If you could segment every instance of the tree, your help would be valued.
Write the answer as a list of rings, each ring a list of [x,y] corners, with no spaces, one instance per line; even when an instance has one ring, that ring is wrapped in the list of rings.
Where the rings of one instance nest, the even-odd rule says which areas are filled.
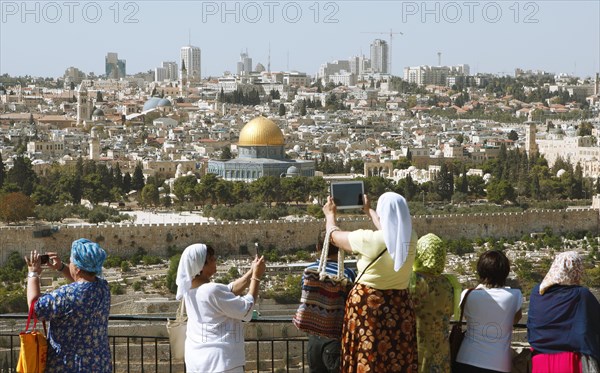
[[[2,155],[0,152],[0,189],[1,189],[3,185],[6,178],[6,172],[4,163],[3,162]]]
[[[195,187],[197,183],[197,178],[193,175],[188,175],[176,179],[173,185],[173,193],[177,198],[180,204],[186,201],[191,200],[195,193]]]
[[[160,201],[160,196],[159,191],[157,186],[153,184],[146,184],[143,188],[141,192],[140,199],[143,206],[150,205],[154,206],[158,206]]]
[[[96,101],[99,102],[104,102],[102,93],[99,89],[96,93]]]
[[[279,104],[278,115],[281,116],[285,116],[286,112],[286,109],[284,104],[282,103]]]
[[[307,115],[306,102],[306,100],[302,100],[300,103],[300,108],[299,113],[302,117],[303,116]]]
[[[130,173],[128,172],[127,171],[123,177],[123,191],[124,193],[128,193],[132,188],[132,178]]]
[[[578,136],[591,136],[592,134],[593,125],[589,122],[581,122],[581,123],[578,128],[577,133]]]
[[[15,192],[6,194],[0,198],[0,218],[7,223],[23,221],[28,217],[34,215],[35,204],[28,196],[20,192]]]
[[[112,185],[118,189],[121,194],[125,193],[124,192],[123,183],[123,175],[121,171],[119,163],[117,162],[115,166],[112,169]]]
[[[132,179],[132,184],[131,186],[133,190],[140,191],[143,189],[145,182],[142,168],[141,163],[137,162]]]
[[[436,185],[436,192],[440,195],[443,200],[450,200],[454,192],[454,178],[452,173],[449,169],[446,163],[442,163],[435,185]]]
[[[515,191],[511,183],[505,180],[494,181],[495,180],[490,182],[487,186],[487,199],[491,202],[495,203],[502,204],[506,201],[514,202],[516,198]]]
[[[229,146],[224,146],[222,149],[221,155],[221,159],[224,160],[228,160],[232,159],[232,155],[231,150]]]
[[[519,137],[518,136],[517,132],[515,130],[511,130],[508,135],[508,139],[513,141],[517,141]]]
[[[33,192],[34,188],[38,181],[37,176],[33,170],[31,162],[29,158],[19,155],[14,160],[13,166],[7,173],[7,182],[14,183],[25,194],[29,196]]]

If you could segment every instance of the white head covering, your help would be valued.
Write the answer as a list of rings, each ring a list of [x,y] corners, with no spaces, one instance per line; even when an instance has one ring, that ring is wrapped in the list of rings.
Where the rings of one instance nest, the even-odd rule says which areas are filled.
[[[557,255],[552,264],[551,267],[541,283],[539,288],[539,292],[542,296],[547,289],[554,285],[580,285],[582,279],[584,275],[584,266],[582,258],[576,251],[567,251]]]
[[[404,197],[396,193],[390,192],[386,192],[379,197],[376,211],[379,217],[384,236],[384,240],[388,250],[394,262],[394,270],[397,271],[402,267],[408,255],[409,247],[412,234],[412,224],[408,206]]]
[[[176,299],[179,300],[190,290],[193,278],[200,273],[205,263],[207,255],[207,247],[203,244],[194,244],[187,247],[182,254],[179,262],[176,279],[177,289]]]

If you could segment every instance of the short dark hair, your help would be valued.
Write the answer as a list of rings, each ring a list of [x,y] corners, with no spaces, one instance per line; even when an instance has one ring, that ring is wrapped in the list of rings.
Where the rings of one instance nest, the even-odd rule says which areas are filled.
[[[317,249],[319,251],[321,251],[323,247],[326,233],[326,231],[321,231],[318,238]],[[332,243],[330,240],[328,252],[328,256],[337,255],[339,251],[339,248]]]
[[[213,257],[215,255],[215,251],[213,247],[210,245],[206,245],[207,250],[206,255],[205,264],[207,263],[209,258]]]
[[[481,255],[477,263],[477,273],[482,284],[497,287],[505,286],[506,280],[510,271],[510,261],[502,251],[494,250],[488,250]]]

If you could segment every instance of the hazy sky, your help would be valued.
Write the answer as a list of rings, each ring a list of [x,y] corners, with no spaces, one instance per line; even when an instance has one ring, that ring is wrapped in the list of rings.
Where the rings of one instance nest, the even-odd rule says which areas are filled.
[[[247,49],[254,66],[259,62],[267,66],[270,44],[271,70],[298,70],[314,75],[322,63],[364,53],[368,58],[372,39],[381,38],[389,42],[389,31],[404,33],[393,35],[392,71],[401,76],[404,67],[426,64],[437,65],[440,51],[443,65],[469,64],[473,73],[484,72],[513,74],[516,67],[591,76],[600,70],[600,1],[275,1],[69,1],[0,1],[0,74],[61,77],[68,66],[76,66],[85,72],[104,73],[104,58],[107,52],[117,52],[127,63],[127,74],[153,69],[165,61],[179,61],[179,49],[189,41],[202,49],[202,73],[203,77],[220,75],[226,70],[235,71],[240,52]]]

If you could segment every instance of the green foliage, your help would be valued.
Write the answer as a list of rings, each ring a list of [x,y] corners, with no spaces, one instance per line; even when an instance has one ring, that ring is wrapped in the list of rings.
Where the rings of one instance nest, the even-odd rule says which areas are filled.
[[[124,260],[124,259],[118,256],[114,255],[108,255],[105,261],[103,266],[106,268],[120,268],[121,264]]]
[[[600,265],[596,265],[595,267],[590,269],[586,269],[586,274],[584,277],[584,285],[589,287],[600,288]]]
[[[311,259],[311,256],[309,252],[305,250],[298,250],[295,254],[297,260],[300,261],[307,261]]]
[[[320,218],[320,219],[324,218],[324,214],[322,210],[322,206],[315,204],[311,204],[307,206],[307,213],[312,216],[316,218]]]
[[[109,284],[111,294],[116,295],[120,295],[125,294],[125,287],[121,284],[117,282],[113,282]]]
[[[19,283],[24,278],[27,267],[24,259],[17,251],[12,251],[8,256],[5,263],[0,269],[0,282],[5,283]]]
[[[475,252],[473,245],[473,242],[465,238],[461,238],[457,240],[444,240],[444,244],[446,247],[448,252],[461,256],[467,253],[471,253]]]
[[[166,278],[166,286],[171,293],[175,294],[177,291],[177,286],[176,282],[177,270],[181,256],[181,254],[176,254],[170,258],[169,263],[169,267]]]
[[[270,290],[267,292],[267,296],[273,299],[278,303],[283,304],[295,304],[299,302],[301,295],[301,275],[286,275],[282,288]]]
[[[13,289],[10,287],[0,287],[0,314],[22,312],[27,312],[27,303],[26,296],[24,288],[19,288]]]
[[[142,263],[145,265],[154,265],[162,263],[162,259],[156,256],[149,255],[145,255],[143,256],[142,257]]]
[[[130,265],[128,261],[122,261],[120,264],[121,271],[124,272],[129,272],[130,270]]]
[[[135,281],[132,285],[134,291],[139,291],[143,289],[143,285],[141,281]]]

